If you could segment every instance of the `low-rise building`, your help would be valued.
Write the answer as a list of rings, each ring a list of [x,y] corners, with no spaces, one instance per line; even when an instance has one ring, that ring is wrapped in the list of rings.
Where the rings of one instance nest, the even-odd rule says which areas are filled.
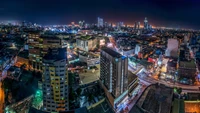
[[[176,73],[177,65],[177,60],[169,60],[167,63],[167,73],[170,73],[168,74],[174,75],[175,71]]]
[[[128,73],[128,96],[132,96],[132,94],[135,88],[139,85],[139,81],[137,76],[130,71]]]
[[[91,50],[95,48],[97,44],[97,39],[93,37],[87,36],[83,36],[80,38],[76,39],[76,43],[77,47],[78,48],[82,50],[87,51]]]
[[[87,63],[87,66],[93,66],[100,62],[100,58],[98,57],[87,54],[79,54],[79,59],[82,63],[83,62]]]
[[[195,78],[196,74],[196,66],[194,60],[190,60],[192,61],[180,61],[179,64],[178,73],[179,77],[188,78],[190,79]]]

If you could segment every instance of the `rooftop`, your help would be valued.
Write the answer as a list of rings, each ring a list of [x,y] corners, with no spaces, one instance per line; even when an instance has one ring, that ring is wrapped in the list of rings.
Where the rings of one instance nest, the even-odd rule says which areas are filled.
[[[186,101],[184,102],[185,108],[185,113],[200,113],[200,101]]]
[[[135,110],[140,112],[137,113],[144,113],[139,110],[142,110],[147,112],[158,113],[160,110],[160,113],[169,113],[171,109],[172,98],[173,94],[173,89],[165,86],[161,84],[159,85],[160,84],[156,84],[152,85],[147,88],[143,94],[139,99],[135,106],[137,106],[138,107],[134,107],[130,110],[133,111]],[[161,107],[158,107],[159,106]]]
[[[179,62],[179,66],[183,68],[196,68],[196,66],[194,60],[190,60],[192,61],[181,61]]]
[[[19,53],[18,56],[24,58],[28,59],[29,52],[27,51],[23,51]]]
[[[138,77],[130,71],[128,71],[128,84],[129,84]]]
[[[88,112],[89,113],[115,113],[112,109],[112,108],[107,100],[105,99],[104,101],[96,106],[89,109]]]
[[[60,48],[56,49],[49,49],[49,50],[48,54],[44,56],[44,59],[47,60],[57,60],[66,59],[67,58],[66,55],[66,48]]]
[[[119,58],[123,56],[119,53],[109,48],[105,47],[104,49],[103,47],[101,51],[103,51],[107,53],[113,57],[115,57]]]
[[[51,40],[55,39],[59,39],[60,38],[54,35],[41,35],[40,38],[45,39],[53,39]]]

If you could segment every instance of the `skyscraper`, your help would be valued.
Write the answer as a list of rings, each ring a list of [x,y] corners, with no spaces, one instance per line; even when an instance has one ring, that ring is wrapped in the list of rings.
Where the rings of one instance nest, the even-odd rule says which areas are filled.
[[[144,23],[144,29],[148,29],[149,25],[148,27],[148,21],[146,17],[145,16]]]
[[[113,107],[114,107],[115,103],[114,100],[117,98],[127,90],[128,86],[128,62],[127,58],[109,48],[104,48],[101,50],[100,67],[100,80],[106,93],[106,95],[108,98]]]
[[[135,21],[134,28],[136,31],[137,27],[137,22]]]
[[[42,60],[41,53],[41,49],[40,49],[42,45],[40,42],[41,42],[40,39],[40,31],[30,31],[29,34],[27,44],[28,42],[29,52],[29,64],[31,69],[40,71],[42,67]]]
[[[97,20],[97,27],[103,27],[104,24],[103,19],[103,18],[98,17]]]
[[[56,49],[49,49],[49,50],[48,54],[44,56],[43,61],[43,75],[42,79],[43,85],[42,90],[43,88],[43,103],[44,111],[50,112],[67,111],[69,106],[68,97],[68,80],[67,65],[66,48],[60,48]]]
[[[140,22],[138,22],[137,25],[137,29],[140,29]]]
[[[168,39],[167,50],[166,48],[165,56],[177,57],[178,53],[178,49],[179,43],[177,39]]]
[[[124,22],[118,22],[117,25],[118,28],[124,27]]]

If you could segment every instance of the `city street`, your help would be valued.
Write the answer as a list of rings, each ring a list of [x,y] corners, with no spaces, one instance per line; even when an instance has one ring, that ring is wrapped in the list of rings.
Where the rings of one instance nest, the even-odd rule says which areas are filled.
[[[0,113],[3,113],[4,101],[5,96],[4,91],[2,88],[2,82],[0,82]]]
[[[132,97],[131,98],[127,97],[129,96],[125,97],[125,99],[121,102],[120,103],[118,106],[117,113],[119,113],[123,108],[123,110],[127,110],[127,113],[130,109],[131,111],[131,109],[136,103],[136,102],[139,98],[147,86],[145,84],[144,86],[142,82],[139,82],[142,84],[140,85],[136,88],[132,94]]]
[[[141,73],[137,73],[137,75],[140,80],[140,81],[144,81],[151,84],[160,83],[170,87],[180,87],[185,90],[197,90],[195,91],[199,90],[200,85],[199,87],[199,85],[186,85],[171,81],[164,80],[160,79],[155,79],[149,76],[145,73],[143,72],[139,72]]]

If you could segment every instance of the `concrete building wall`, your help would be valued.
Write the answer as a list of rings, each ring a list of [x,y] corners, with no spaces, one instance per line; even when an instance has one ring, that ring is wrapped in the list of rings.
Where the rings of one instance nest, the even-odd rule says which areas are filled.
[[[178,55],[178,49],[179,43],[177,39],[168,39],[168,43],[167,48],[165,54],[165,56],[177,57]]]

